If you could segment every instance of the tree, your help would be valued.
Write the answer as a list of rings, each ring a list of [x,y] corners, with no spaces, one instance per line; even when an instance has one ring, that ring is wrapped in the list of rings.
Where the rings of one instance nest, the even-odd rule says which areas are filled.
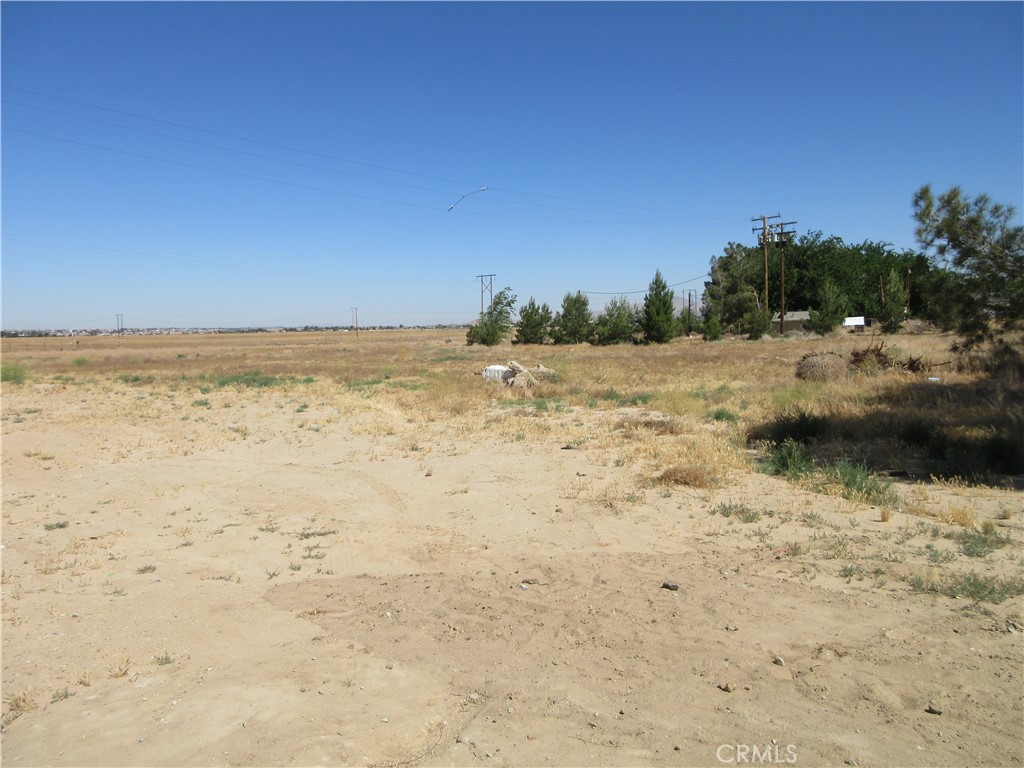
[[[892,268],[882,284],[880,307],[877,317],[881,323],[883,333],[891,334],[897,332],[907,316],[907,304],[908,298],[906,284],[902,275]]]
[[[842,323],[848,312],[848,300],[835,283],[830,277],[826,277],[822,283],[817,304],[818,310],[811,306],[809,310],[810,318],[806,325],[809,331],[822,335],[828,334]]]
[[[597,319],[594,328],[595,343],[603,345],[614,344],[633,341],[635,335],[640,329],[636,309],[625,296],[611,300]]]
[[[763,285],[763,259],[761,250],[731,242],[725,247],[723,255],[711,258],[710,279],[706,284],[703,299],[703,314],[706,323],[714,319],[717,324],[717,333],[741,331],[741,320],[761,310],[761,292],[754,285]]]
[[[512,319],[512,312],[517,297],[512,293],[510,288],[506,287],[493,297],[491,304],[481,315],[477,324],[471,325],[467,333],[467,345],[480,344],[487,346],[494,346],[500,343],[508,334],[513,326]]]
[[[552,319],[552,312],[546,303],[539,306],[532,296],[526,304],[519,309],[520,320],[517,329],[517,334],[513,344],[542,344],[546,342],[549,336]]]
[[[648,292],[645,297],[640,323],[647,343],[664,343],[676,336],[676,329],[674,307],[674,293],[668,286],[658,269],[649,286]]]
[[[705,320],[703,324],[703,339],[706,341],[717,341],[722,339],[723,335],[721,324],[717,316],[712,315]]]
[[[677,322],[680,334],[703,333],[703,323],[698,313],[694,311],[689,307],[684,307],[679,314]]]
[[[563,299],[561,310],[555,317],[552,324],[552,335],[556,344],[577,344],[590,340],[593,330],[593,322],[588,297],[578,290],[575,294],[567,293]]]
[[[924,185],[913,196],[914,216],[918,223],[915,233],[920,244],[936,266],[952,273],[956,289],[943,297],[950,304],[949,325],[965,337],[964,346],[969,348],[987,341],[1003,340],[1007,332],[1021,328],[1024,323],[1024,227],[1012,223],[1016,213],[1014,206],[993,203],[984,193],[971,200],[955,185],[936,200],[929,185]]]

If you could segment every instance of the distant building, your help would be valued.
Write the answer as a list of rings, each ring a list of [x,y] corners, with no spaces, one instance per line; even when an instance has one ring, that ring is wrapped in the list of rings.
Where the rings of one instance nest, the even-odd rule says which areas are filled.
[[[775,314],[772,320],[772,327],[775,333],[782,334],[785,332],[798,331],[803,330],[804,323],[810,319],[809,311],[796,311],[792,312],[787,312],[785,316],[785,330],[781,328],[782,321],[779,313]]]

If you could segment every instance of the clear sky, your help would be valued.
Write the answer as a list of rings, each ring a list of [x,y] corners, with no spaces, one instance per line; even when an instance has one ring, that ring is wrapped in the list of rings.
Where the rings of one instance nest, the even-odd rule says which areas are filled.
[[[2,2],[2,328],[113,328],[120,313],[127,327],[348,325],[357,306],[360,326],[472,321],[480,310],[480,274],[494,274],[493,286],[558,307],[565,292],[589,291],[594,310],[620,292],[639,302],[657,268],[678,293],[701,288],[711,259],[730,241],[756,244],[751,217],[779,213],[797,229],[915,249],[910,197],[925,182],[940,192],[955,184],[1022,209],[1024,177],[1024,3],[1001,3],[65,3]]]

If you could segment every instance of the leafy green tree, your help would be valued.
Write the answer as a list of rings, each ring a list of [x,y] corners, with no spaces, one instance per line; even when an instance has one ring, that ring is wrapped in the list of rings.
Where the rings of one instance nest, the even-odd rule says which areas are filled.
[[[710,280],[706,282],[703,298],[703,314],[706,322],[716,318],[720,332],[741,332],[741,323],[748,315],[761,309],[763,284],[763,259],[760,249],[745,246],[731,242],[726,247],[722,255],[711,258]]]
[[[965,338],[965,347],[973,347],[984,342],[1004,339],[1007,332],[1021,328],[1024,323],[1024,227],[1013,223],[1016,213],[1014,206],[995,203],[985,194],[970,199],[955,185],[936,200],[929,185],[924,185],[913,196],[914,215],[918,225],[915,231],[918,241],[937,267],[950,272],[956,289],[944,297],[950,305],[949,324]]]
[[[549,336],[552,319],[552,311],[546,303],[539,306],[532,296],[526,304],[519,309],[519,321],[516,338],[512,340],[514,344],[542,344],[546,342]]]
[[[741,317],[739,325],[740,331],[745,334],[749,340],[756,340],[767,334],[771,327],[771,311],[763,307],[759,306],[750,310]]]
[[[883,282],[880,304],[877,318],[880,322],[883,333],[896,333],[906,318],[908,297],[906,285],[903,277],[896,269],[892,269]]]
[[[578,291],[574,294],[568,293],[564,296],[560,312],[556,314],[552,324],[552,335],[556,344],[577,344],[590,340],[593,332],[593,321],[588,298],[584,293]]]
[[[477,324],[471,325],[467,333],[467,345],[480,344],[487,346],[494,346],[500,343],[509,333],[513,327],[512,318],[512,313],[517,297],[512,293],[510,288],[506,287],[493,297],[491,304],[481,315]]]
[[[674,306],[674,292],[668,286],[658,269],[649,286],[648,292],[645,297],[640,323],[647,343],[663,343],[667,342],[677,335],[676,328]]]
[[[842,323],[848,312],[848,300],[831,277],[826,277],[822,283],[816,309],[812,305],[809,310],[810,318],[806,325],[808,330],[823,335],[828,334]]]
[[[606,345],[633,341],[635,336],[640,329],[636,308],[630,303],[626,297],[622,296],[611,300],[597,319],[594,328],[594,337],[597,344]]]

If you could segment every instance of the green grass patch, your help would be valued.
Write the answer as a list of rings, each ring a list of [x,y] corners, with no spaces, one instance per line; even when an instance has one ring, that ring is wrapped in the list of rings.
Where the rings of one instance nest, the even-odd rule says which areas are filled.
[[[807,476],[814,472],[815,468],[809,449],[803,444],[791,439],[786,439],[771,450],[764,464],[765,471],[770,474],[783,476],[792,480],[797,480]]]
[[[503,408],[516,408],[531,407],[538,411],[545,412],[561,412],[566,409],[564,402],[559,398],[534,398],[530,399],[501,401],[497,405]]]
[[[843,498],[881,506],[894,506],[899,503],[899,496],[888,481],[872,473],[866,464],[853,462],[845,459],[841,459],[823,468],[820,481],[816,485],[819,492],[837,488]]]
[[[719,407],[710,413],[712,419],[717,422],[736,423],[739,421],[739,416],[725,407]]]
[[[371,389],[384,383],[386,380],[382,377],[375,377],[377,378],[357,380],[350,382],[345,385],[348,389],[357,391]]]
[[[201,374],[198,379],[200,392],[204,394],[210,391],[210,387],[215,388],[237,387],[242,388],[265,388],[293,384],[309,384],[316,380],[312,377],[277,376],[264,374],[258,370],[253,370],[236,374]]]
[[[408,391],[423,391],[429,389],[427,383],[420,380],[396,380],[390,382],[390,385]]]
[[[629,406],[646,405],[650,403],[654,396],[653,393],[646,392],[628,395],[619,392],[613,388],[610,388],[599,395],[600,399],[612,402],[624,407]]]
[[[48,531],[67,528],[69,525],[69,521],[60,521],[56,523],[48,523],[44,524],[44,529]]]
[[[703,400],[708,403],[721,403],[728,399],[733,393],[732,389],[729,384],[724,383],[712,389],[708,389],[707,385],[702,384],[698,389],[693,392],[693,396],[697,399]]]
[[[15,363],[0,363],[0,382],[6,383],[21,384],[27,379],[27,369],[22,365]]]
[[[138,374],[123,374],[118,377],[123,383],[132,384],[151,384],[155,381],[156,377],[151,374],[145,376]]]

